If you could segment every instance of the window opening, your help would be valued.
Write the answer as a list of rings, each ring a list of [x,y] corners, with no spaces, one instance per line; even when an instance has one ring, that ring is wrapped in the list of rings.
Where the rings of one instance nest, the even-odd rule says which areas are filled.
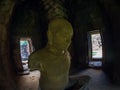
[[[101,67],[102,65],[102,57],[103,59],[102,50],[102,46],[101,35],[99,31],[100,30],[93,30],[95,31],[90,31],[88,34],[89,41],[88,39],[89,43],[88,41],[89,51],[89,66],[94,67]]]
[[[92,46],[92,58],[95,59],[102,59],[102,46],[100,33],[95,33],[97,34],[91,34],[91,38]]]
[[[29,69],[28,66],[28,59],[29,55],[33,52],[33,48],[31,39],[29,38],[21,38],[20,41],[20,51],[22,64],[24,71]]]

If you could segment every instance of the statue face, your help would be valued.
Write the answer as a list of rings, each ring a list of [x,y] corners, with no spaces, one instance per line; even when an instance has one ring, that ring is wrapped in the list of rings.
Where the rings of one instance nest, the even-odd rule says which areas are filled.
[[[57,19],[53,20],[53,21],[49,23],[48,32],[48,42],[51,46],[57,48],[55,49],[60,49],[64,50],[68,48],[70,43],[71,43],[72,34],[73,34],[72,30],[72,26],[71,25],[67,20],[63,19]]]
[[[55,47],[63,50],[68,48],[71,42],[71,37],[73,36],[68,33],[64,31],[63,33],[62,30],[58,30],[59,32],[54,33],[53,38],[53,46]]]

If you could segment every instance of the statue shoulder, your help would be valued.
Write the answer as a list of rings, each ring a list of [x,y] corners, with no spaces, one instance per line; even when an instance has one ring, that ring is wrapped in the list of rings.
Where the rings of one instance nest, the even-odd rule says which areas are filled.
[[[43,50],[42,49],[40,50],[35,51],[30,54],[29,59],[35,58],[36,57],[40,55],[41,55]]]
[[[37,69],[38,69],[39,65],[41,62],[41,56],[40,55],[41,51],[39,50],[37,51],[36,51],[30,54],[29,59],[28,57],[28,61],[29,65],[28,63],[30,69],[32,70]]]

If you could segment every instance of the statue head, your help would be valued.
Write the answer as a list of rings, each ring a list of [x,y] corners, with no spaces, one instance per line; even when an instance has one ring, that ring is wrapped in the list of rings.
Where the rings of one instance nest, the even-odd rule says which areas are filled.
[[[66,50],[69,46],[70,45],[73,32],[72,26],[71,25],[67,20],[63,19],[55,19],[51,21],[48,26],[48,30],[47,35],[48,33],[48,45],[53,47],[57,49],[64,50]]]

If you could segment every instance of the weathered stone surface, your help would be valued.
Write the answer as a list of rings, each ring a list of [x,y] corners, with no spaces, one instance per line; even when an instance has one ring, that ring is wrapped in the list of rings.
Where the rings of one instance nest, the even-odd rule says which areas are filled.
[[[40,48],[41,48],[41,33],[43,29],[44,31],[43,27],[41,30],[41,21],[42,23],[40,13],[44,11],[41,11],[39,14],[38,10],[39,10],[38,4],[36,4],[36,1],[38,0],[33,1],[26,1],[15,6],[17,7],[14,9],[14,13],[13,13],[11,22],[10,26],[11,48],[12,48],[11,53],[12,56],[11,56],[15,64],[14,67],[15,67],[15,71],[18,73],[22,71],[23,71],[23,69],[21,61],[20,44],[20,39],[23,38],[30,38],[32,42],[32,45],[30,45],[34,47],[30,47],[35,49],[33,50],[36,50]]]
[[[40,71],[36,70],[34,71],[30,71],[30,73],[26,75],[21,75],[16,77],[17,83],[17,90],[40,90],[38,89],[39,87],[39,80],[41,75]]]
[[[54,1],[48,0],[42,0],[43,2],[43,4],[47,13],[47,17],[50,21],[51,20],[55,18],[61,18],[59,17],[63,18],[67,18],[66,12],[63,4],[60,0],[52,0]]]
[[[69,75],[70,62],[70,58],[67,50],[70,44],[72,36],[72,32],[73,33],[71,24],[66,20],[64,19],[58,19],[51,20],[48,26],[48,43],[46,47],[41,50],[39,50],[30,55],[29,60],[30,69],[36,69],[40,70],[41,73],[40,86],[42,90],[64,90],[68,83]]]
[[[11,79],[13,79],[12,76],[13,71],[12,73],[12,71],[10,59],[9,54],[10,56],[9,52],[10,54],[9,50],[9,46],[8,33],[7,31],[8,25],[10,18],[13,8],[14,4],[14,1],[10,0],[1,0],[0,3],[0,63],[1,61],[0,66],[1,66],[0,69],[0,89],[3,90],[9,90],[7,89],[12,90],[14,90],[15,86],[14,85],[14,81]]]

